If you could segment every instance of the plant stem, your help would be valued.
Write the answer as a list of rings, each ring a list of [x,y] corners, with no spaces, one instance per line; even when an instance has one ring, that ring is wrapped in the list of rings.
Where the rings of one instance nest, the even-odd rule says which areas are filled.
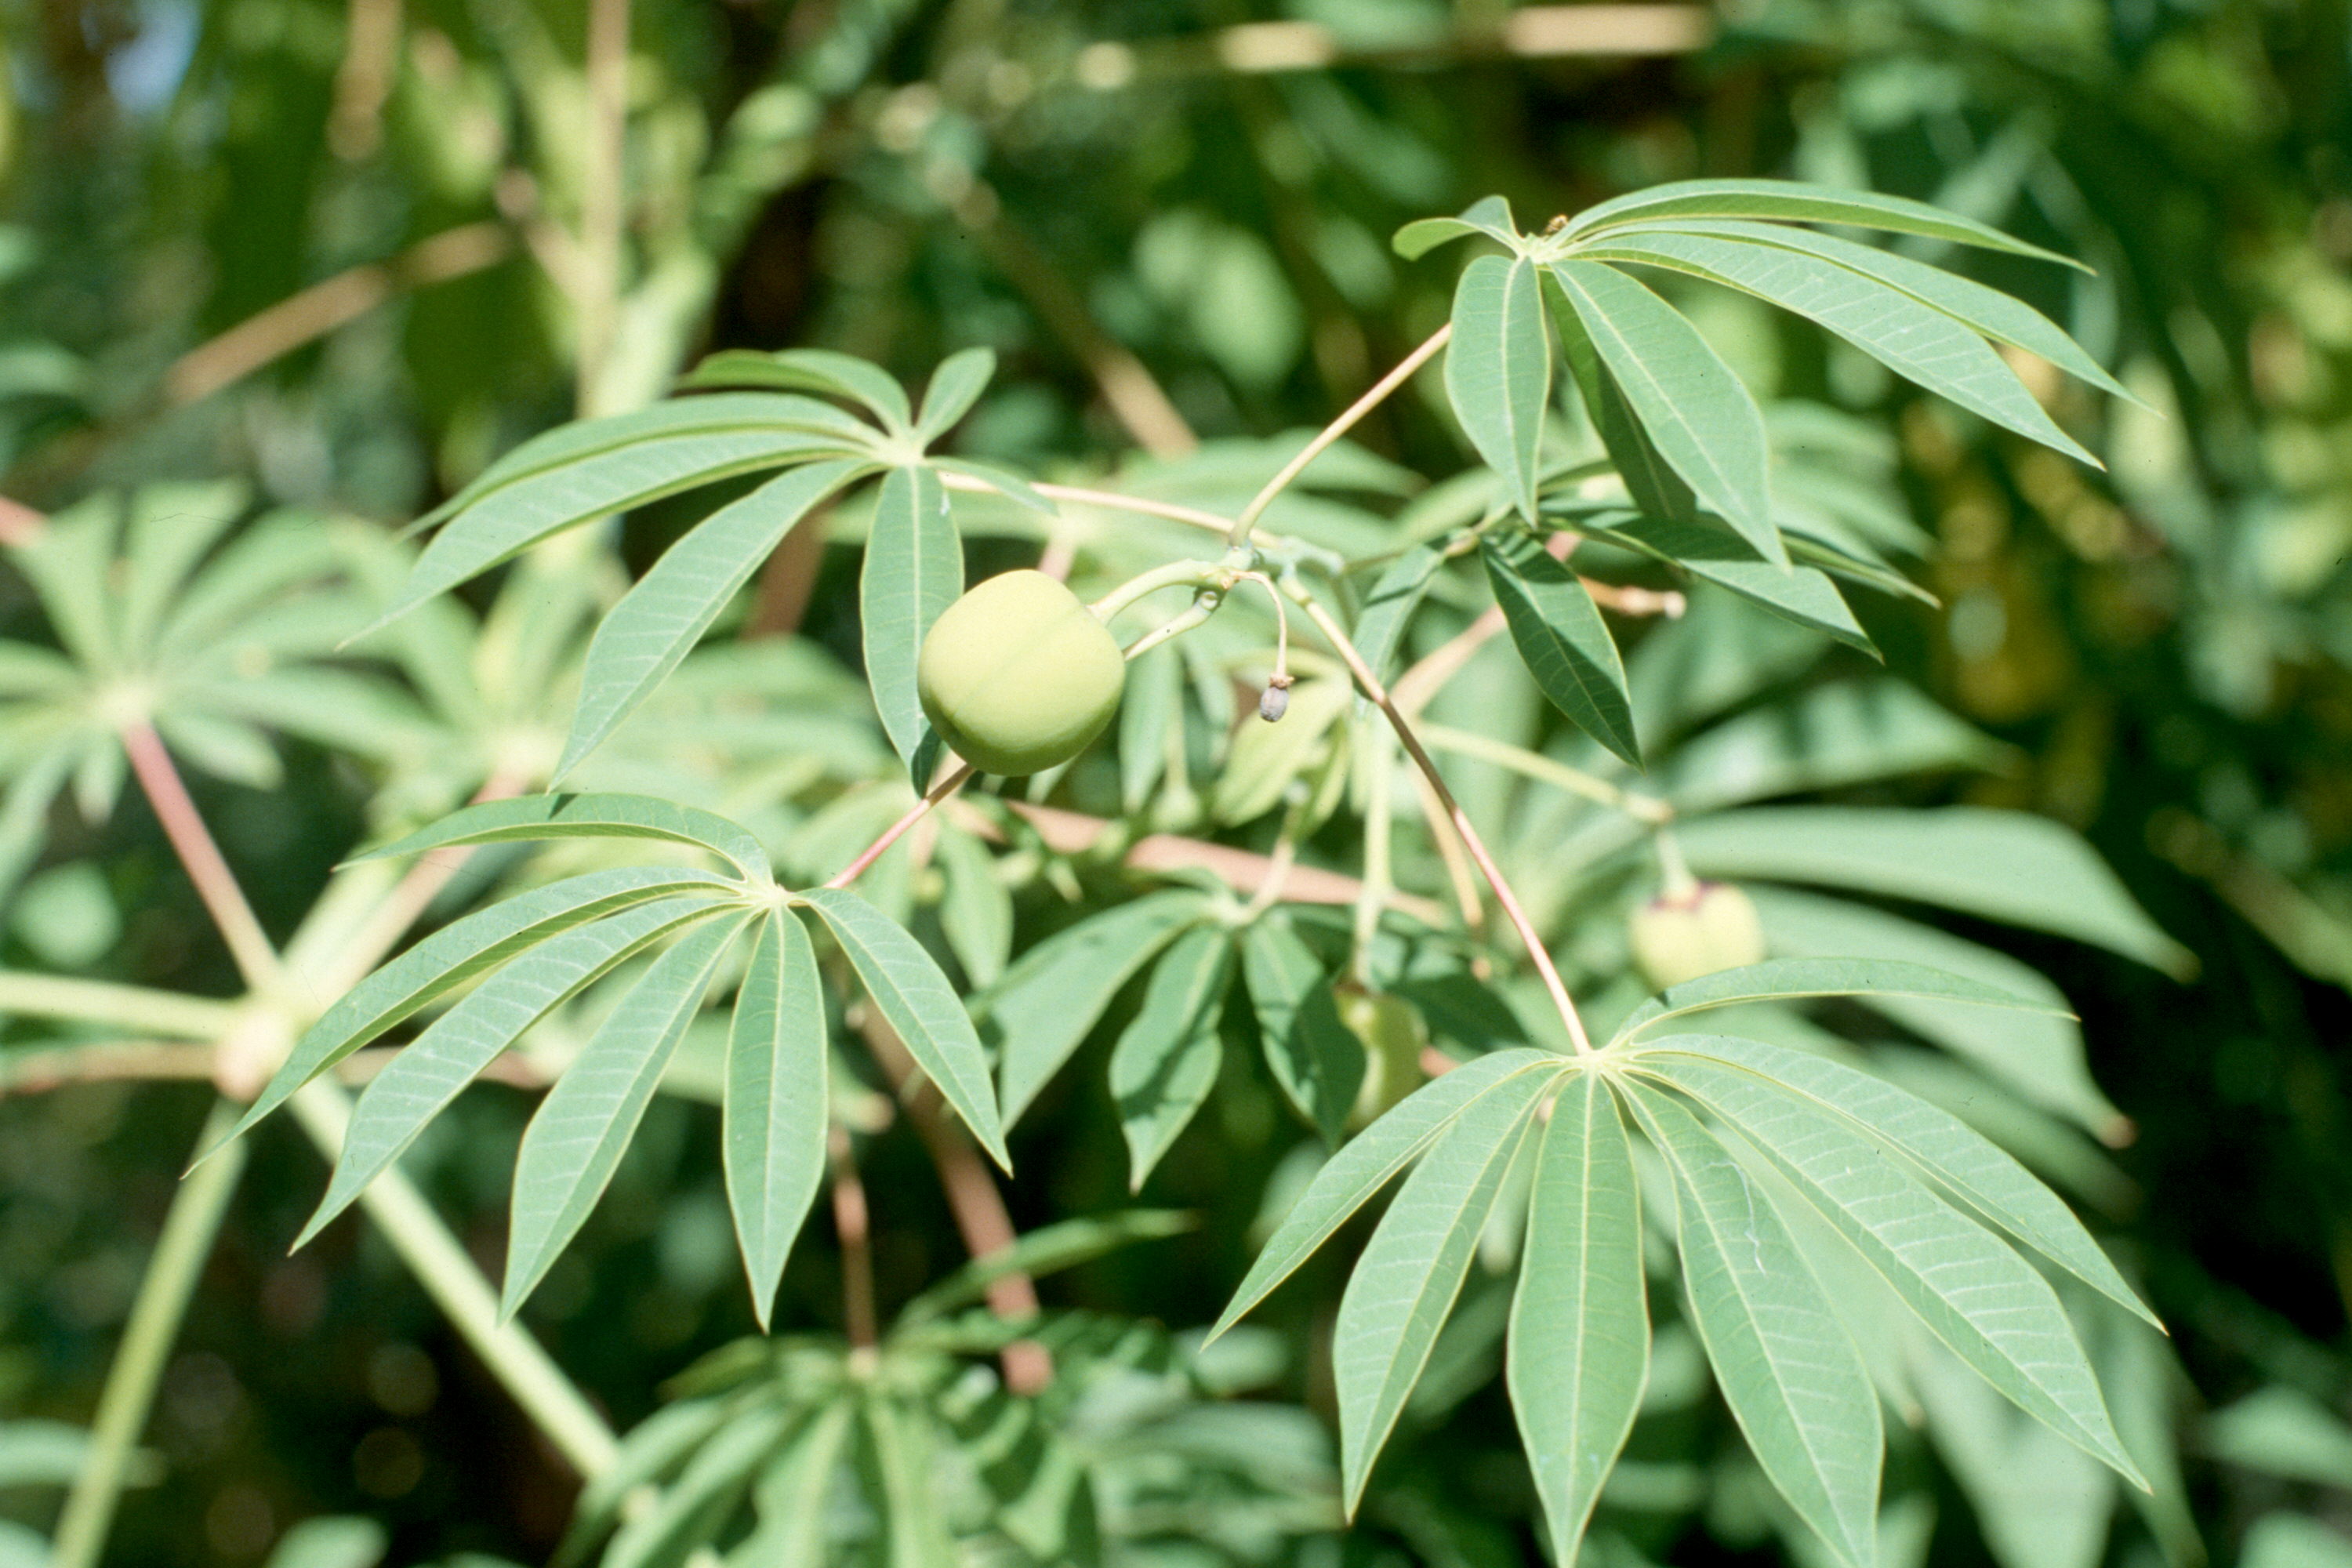
[[[829,889],[845,889],[929,813],[973,776],[975,770],[970,763],[963,763],[934,784],[925,795],[845,868],[822,886]]]
[[[586,149],[581,196],[580,290],[574,301],[577,326],[576,402],[581,416],[601,414],[601,383],[617,324],[622,273],[630,0],[588,0],[584,70],[587,100]]]
[[[1375,730],[1371,734],[1365,765],[1368,783],[1364,822],[1363,887],[1353,906],[1353,949],[1350,972],[1358,984],[1370,988],[1371,951],[1392,879],[1393,766],[1392,737]]]
[[[268,994],[280,990],[283,973],[275,951],[192,800],[158,733],[143,720],[124,723],[120,735],[134,773],[183,866],[212,917],[249,990]]]
[[[1154,568],[1125,582],[1087,606],[1097,618],[1108,624],[1121,612],[1152,594],[1170,587],[1181,586],[1203,587],[1221,583],[1227,574],[1222,567],[1205,562],[1178,561]]]
[[[1581,1057],[1595,1054],[1589,1035],[1542,939],[1462,807],[1454,796],[1410,724],[1337,622],[1305,589],[1293,585],[1289,592],[1349,668],[1362,691],[1384,712],[1402,745],[1428,783],[1526,948],[1563,1022],[1576,1053]]]
[[[18,972],[0,971],[0,1014],[66,1018],[194,1040],[210,1041],[230,1026],[238,1011],[236,1004],[127,985]]]
[[[386,1171],[363,1190],[359,1202],[432,1299],[550,1441],[583,1478],[594,1478],[617,1459],[618,1442],[610,1427],[527,1331],[515,1323],[499,1321],[498,1295],[413,1184],[396,1167]],[[288,1103],[313,1142],[331,1162],[339,1156],[351,1116],[351,1100],[340,1085],[316,1079],[296,1093]]]
[[[1671,821],[1676,814],[1666,801],[1632,792],[1547,756],[1482,735],[1436,725],[1426,725],[1421,733],[1431,747],[1490,762],[1654,826]]]
[[[852,1347],[867,1350],[878,1341],[875,1288],[870,1245],[870,1217],[866,1191],[856,1166],[848,1130],[835,1122],[828,1130],[828,1154],[832,1178],[831,1197],[842,1259],[845,1330]]]
[[[90,1445],[62,1509],[49,1561],[54,1568],[95,1568],[103,1552],[133,1449],[148,1421],[158,1381],[247,1161],[247,1149],[240,1142],[200,1167],[176,1191],[100,1396],[92,1426]],[[215,1103],[196,1140],[198,1152],[211,1147],[235,1124],[238,1108],[225,1100]]]
[[[1255,524],[1270,504],[1310,463],[1412,375],[1450,340],[1452,326],[1450,321],[1400,363],[1304,447],[1262,489],[1240,515],[1228,538],[1232,548],[1248,545]]]

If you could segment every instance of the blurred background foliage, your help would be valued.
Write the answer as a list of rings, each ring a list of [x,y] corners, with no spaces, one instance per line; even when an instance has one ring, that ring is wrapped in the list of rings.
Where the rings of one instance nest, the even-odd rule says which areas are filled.
[[[1444,320],[1451,274],[1392,258],[1393,227],[1494,191],[1542,216],[1670,177],[1780,174],[1929,198],[2090,262],[2091,276],[1978,255],[1967,269],[2041,306],[2115,369],[2152,411],[2038,385],[2106,473],[1988,432],[1822,336],[1724,295],[1693,306],[1759,392],[1834,405],[1882,430],[1913,518],[1936,539],[1935,607],[1858,605],[1895,667],[2008,746],[1990,772],[1849,793],[1864,803],[2020,805],[2079,826],[2202,968],[2189,985],[2069,943],[2004,936],[2083,1012],[2095,1078],[2132,1123],[2074,1184],[2126,1237],[2195,1391],[2184,1465],[2205,1548],[2267,1568],[2352,1561],[2314,1518],[2352,1526],[2352,7],[2336,0],[1813,0],[1508,10],[1496,0],[635,0],[625,75],[625,182],[593,177],[583,9],[562,0],[6,0],[0,4],[0,490],[45,511],[110,485],[227,477],[271,509],[404,521],[528,433],[655,396],[684,363],[720,346],[830,345],[918,379],[947,352],[986,344],[1005,368],[960,449],[1055,473],[1129,445],[1158,453],[1318,424]],[[316,1155],[281,1127],[268,1131],[164,1380],[149,1488],[125,1510],[118,1562],[294,1562],[294,1521],[331,1513],[381,1519],[395,1563],[476,1550],[531,1561],[562,1533],[572,1484],[369,1230],[344,1224],[297,1258],[280,1256],[320,1183]],[[0,1059],[0,1416],[83,1421],[205,1100],[201,1087],[39,1086]],[[706,1109],[663,1100],[592,1225],[528,1314],[622,1425],[652,1410],[662,1378],[748,1329]],[[7,919],[10,964],[227,993],[235,983],[153,822],[135,802],[93,826],[64,812]],[[1498,1390],[1465,1374],[1430,1397],[1346,1561],[1516,1562],[1528,1503]],[[1240,1098],[1171,1159],[1156,1196],[1210,1216],[1200,1237],[1086,1265],[1055,1283],[1063,1302],[1205,1322],[1236,1273],[1278,1140]],[[199,793],[271,929],[282,931],[358,831],[365,791],[345,759],[297,741],[274,787],[213,783]],[[521,1099],[494,1089],[470,1097],[413,1162],[463,1235],[494,1255]],[[901,1301],[961,1258],[918,1143],[895,1134],[869,1152],[882,1295]],[[1011,1198],[1024,1225],[1118,1200],[1120,1152],[1072,1093],[1045,1102]],[[1648,1463],[1657,1555],[1693,1564],[1769,1555],[1767,1515],[1720,1485],[1698,1514],[1684,1455]],[[1431,381],[1358,432],[1370,448],[1439,476],[1471,460]],[[751,614],[852,652],[845,547],[805,605],[759,599]],[[46,1523],[41,1426],[0,1442],[0,1510]],[[1954,1491],[1932,1560],[2023,1567],[2041,1543],[1983,1540]],[[785,1315],[830,1322],[835,1289],[822,1261],[787,1276]],[[629,520],[624,556],[641,567],[685,520],[656,505]],[[2117,1528],[2110,1558],[2155,1561],[2162,1531]],[[35,624],[28,590],[10,580],[0,623]],[[1286,1386],[1328,1403],[1307,1355]]]

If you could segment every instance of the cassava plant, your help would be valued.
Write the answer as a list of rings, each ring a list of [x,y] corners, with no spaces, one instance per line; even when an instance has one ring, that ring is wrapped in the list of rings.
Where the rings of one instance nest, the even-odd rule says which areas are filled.
[[[2045,820],[1995,810],[1755,803],[1988,761],[1987,742],[1901,684],[1822,660],[1873,647],[1847,591],[1920,596],[1895,562],[1921,549],[1869,437],[1816,407],[1760,405],[1676,302],[1692,284],[1741,290],[1806,318],[1985,422],[2087,462],[2003,358],[2018,351],[2122,393],[2059,328],[2013,298],[1839,231],[1881,231],[2063,262],[1993,229],[1909,201],[1773,181],[1664,184],[1521,233],[1500,199],[1399,233],[1405,258],[1471,239],[1449,321],[1311,439],[1231,444],[1066,485],[938,454],[992,376],[985,350],[948,358],[916,401],[876,366],[831,352],[718,353],[658,403],[527,440],[428,517],[423,550],[307,518],[261,522],[215,553],[169,498],[96,502],[15,547],[62,647],[8,649],[8,824],[22,843],[61,788],[102,814],[128,760],[251,987],[235,1005],[9,975],[0,1006],[233,1047],[225,1086],[252,1098],[190,1180],[219,1188],[254,1123],[290,1105],[336,1163],[303,1240],[361,1202],[588,1480],[566,1556],[610,1563],[1144,1562],[1179,1538],[1224,1562],[1280,1562],[1380,1496],[1376,1466],[1433,1366],[1499,1359],[1554,1563],[1600,1560],[1586,1533],[1637,1420],[1687,1395],[1651,1362],[1654,1336],[1696,1342],[1800,1552],[1856,1568],[1881,1561],[1882,1406],[1997,1394],[2055,1441],[2053,1465],[2100,1465],[2139,1491],[2172,1488],[2161,1417],[2117,1379],[2147,1381],[2148,1309],[2067,1205],[2000,1143],[2119,1131],[2055,987],[2015,959],[1850,895],[1924,904],[2092,942],[2168,969],[2184,960],[2077,838]],[[1208,1335],[1040,1306],[1036,1278],[1184,1226],[1163,1210],[1069,1217],[1016,1238],[1003,1202],[1023,1118],[1101,1027],[1111,1107],[1138,1192],[1233,1074],[1262,1075],[1296,1115],[1313,1174],[1290,1190]],[[659,1090],[716,1099],[735,1237],[762,1330],[681,1376],[674,1404],[618,1443],[510,1321],[582,1227]],[[260,933],[173,763],[267,782],[272,731],[306,736],[374,770],[377,843],[340,870],[283,954]],[[497,1303],[398,1173],[404,1151],[509,1052],[549,1088],[520,1143]],[[974,1260],[882,1321],[856,1156],[896,1100],[932,1152]],[[1328,1343],[1339,1457],[1297,1407],[1232,1396],[1276,1377],[1242,1320],[1400,1176],[1338,1300]],[[857,542],[864,695],[814,647],[712,636],[788,534],[819,527]],[[1480,466],[1431,485],[1346,441],[1360,418],[1441,361],[1443,395]],[[629,585],[579,531],[656,500],[732,480],[735,490]],[[827,1189],[844,1288],[839,1334],[773,1321],[785,1267]],[[1029,568],[967,583],[970,542],[1034,541]],[[101,1539],[111,1490],[92,1485],[59,1561]],[[131,1346],[110,1443],[127,1446],[145,1405]],[[507,569],[481,620],[450,590]],[[463,900],[401,946],[461,865]]]

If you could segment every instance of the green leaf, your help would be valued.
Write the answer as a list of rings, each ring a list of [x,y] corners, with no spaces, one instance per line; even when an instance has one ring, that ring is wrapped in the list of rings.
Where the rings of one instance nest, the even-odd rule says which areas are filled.
[[[1675,1176],[1684,1276],[1694,1318],[1724,1394],[1763,1470],[1801,1519],[1849,1565],[1868,1568],[1875,1562],[1875,1523],[1883,1439],[1878,1401],[1857,1353],[1779,1216],[1753,1180],[1688,1110],[1661,1092],[1629,1085],[1629,1102]]]
[[[754,1489],[760,1521],[757,1531],[730,1555],[730,1562],[767,1568],[826,1568],[828,1502],[856,1414],[855,1404],[839,1398],[818,1411],[787,1441]]]
[[[1639,1198],[1628,1141],[1612,1094],[1597,1072],[1572,1076],[1554,1104],[1540,1138],[1528,1214],[1526,1245],[1508,1330],[1507,1373],[1513,1410],[1544,1510],[1555,1563],[1573,1564],[1594,1504],[1631,1429],[1646,1384],[1650,1346]]]
[[[670,1059],[702,1005],[711,976],[734,940],[755,916],[744,914],[712,921],[683,937],[658,958],[610,1013],[541,1104],[522,1139],[515,1167],[507,1259],[499,1315],[510,1319],[587,1217],[613,1175]]]
[[[1954,1356],[1925,1335],[1913,1333],[1903,1362],[1924,1419],[1924,1430],[1970,1505],[1991,1562],[2004,1568],[2095,1568],[2104,1561],[2116,1490],[2112,1475],[2099,1463],[2011,1405]]]
[[[680,1563],[720,1531],[739,1507],[756,1473],[782,1445],[791,1430],[793,1412],[780,1405],[752,1405],[739,1410],[698,1449],[675,1481],[656,1493],[651,1506],[625,1521],[600,1561],[600,1568],[643,1568]]]
[[[866,1501],[879,1507],[883,1536],[881,1563],[887,1568],[956,1568],[958,1559],[938,1498],[938,1465],[928,1413],[919,1408],[904,1407],[885,1390],[871,1388],[862,1401],[866,1441],[861,1458],[869,1474]]]
[[[866,460],[852,459],[818,463],[786,473],[711,514],[676,542],[600,623],[588,650],[581,679],[581,695],[555,778],[562,778],[603,742],[688,656],[730,602],[790,532],[838,490],[870,469]]]
[[[321,1516],[301,1521],[288,1531],[268,1555],[265,1568],[373,1568],[383,1560],[388,1542],[385,1529],[373,1520],[352,1516]]]
[[[1135,1209],[1061,1221],[1024,1234],[1011,1244],[970,1260],[950,1276],[910,1300],[899,1315],[899,1331],[981,1300],[994,1281],[1016,1273],[1037,1278],[1082,1264],[1138,1242],[1172,1237],[1191,1231],[1198,1222],[1188,1212],[1160,1209]]]
[[[1000,1043],[1003,1119],[1014,1123],[1080,1044],[1129,978],[1181,930],[1203,919],[1209,900],[1196,890],[1181,889],[1153,893],[1093,916],[1034,946],[1010,967],[1001,982],[975,1002]]]
[[[2201,1449],[2222,1463],[2273,1476],[2341,1490],[2352,1490],[2352,1426],[2309,1394],[2280,1384],[2263,1387],[2206,1418]]]
[[[927,467],[900,467],[887,474],[876,502],[861,581],[861,607],[866,671],[881,720],[898,755],[912,763],[927,727],[918,691],[917,666],[922,641],[933,622],[963,592],[962,549],[937,473]],[[918,777],[914,786],[922,789],[929,781]]]
[[[724,1423],[735,1407],[731,1401],[711,1398],[689,1398],[659,1407],[621,1438],[617,1458],[608,1468],[587,1479],[573,1507],[571,1523],[551,1561],[559,1568],[572,1568],[612,1524],[625,1501],[642,1489],[655,1488],[674,1474]]]
[[[636,838],[685,845],[703,849],[732,864],[747,880],[772,882],[772,871],[765,850],[749,829],[716,814],[651,796],[606,793],[578,794],[560,793],[499,800],[465,807],[409,836],[350,858],[353,862],[410,855],[454,846],[582,837]]]
[[[480,501],[493,492],[530,478],[626,447],[667,438],[781,430],[825,435],[859,446],[872,438],[871,429],[827,403],[806,397],[762,393],[738,393],[667,400],[623,414],[563,425],[527,440],[499,458],[451,498],[411,525],[415,531],[429,528]]]
[[[2055,1293],[2039,1272],[1984,1228],[1941,1200],[1839,1116],[1738,1069],[1685,1058],[1651,1063],[1648,1068],[1696,1098],[1740,1131],[1874,1268],[1935,1335],[2007,1399],[2146,1491],[2147,1486],[2113,1428],[2097,1379]]]
[[[1466,1106],[1416,1163],[1360,1256],[1342,1296],[1333,1332],[1332,1356],[1340,1424],[1344,1507],[1352,1518],[1372,1467],[1416,1383],[1464,1279],[1491,1208],[1525,1135],[1537,1100],[1556,1080],[1532,1073],[1511,1078]]]
[[[852,963],[870,998],[919,1065],[999,1165],[1011,1170],[984,1050],[961,1002],[932,957],[902,928],[853,893],[839,889],[814,889],[797,895],[820,914]]]
[[[1371,588],[1353,627],[1352,639],[1367,668],[1385,684],[1390,666],[1402,646],[1410,620],[1427,593],[1431,580],[1444,563],[1444,552],[1436,545],[1425,543],[1412,547],[1390,563]]]
[[[761,920],[734,1012],[728,1049],[723,1104],[723,1157],[730,1204],[760,1327],[766,1332],[782,1269],[826,1171],[829,1109],[826,1005],[814,946],[797,917],[779,909]]]
[[[358,1098],[328,1190],[292,1247],[299,1250],[342,1212],[481,1071],[545,1015],[625,961],[680,926],[706,916],[710,907],[700,900],[660,900],[562,933],[512,960],[396,1054]]]
[[[1317,761],[1326,737],[1349,710],[1352,688],[1345,679],[1304,679],[1291,689],[1286,715],[1276,724],[1251,718],[1234,739],[1209,795],[1208,808],[1214,822],[1230,825],[1252,821],[1283,804],[1301,774]]]
[[[1456,217],[1433,217],[1416,220],[1402,226],[1391,238],[1395,253],[1408,260],[1417,259],[1437,247],[1459,238],[1482,235],[1516,249],[1519,240],[1507,199],[1492,195],[1475,203]]]
[[[1720,538],[1727,545],[1739,542],[1721,519],[1703,518],[1696,498],[1664,456],[1636,416],[1622,385],[1603,360],[1558,277],[1547,270],[1547,300],[1562,343],[1565,360],[1593,426],[1601,439],[1609,466],[1616,470],[1636,509],[1652,519]],[[1762,561],[1752,547],[1743,547],[1740,559]]]
[[[1806,689],[1780,701],[1735,716],[1675,749],[1663,791],[1683,815],[1694,816],[1757,799],[1859,784],[1934,770],[1989,767],[2003,760],[2004,749],[1900,679],[1839,681]]]
[[[333,1005],[303,1036],[225,1142],[242,1134],[303,1085],[440,995],[554,935],[637,904],[694,890],[723,895],[730,884],[716,876],[668,868],[643,867],[588,873],[528,891],[446,926],[371,974]]]
[[[1771,952],[1793,955],[1852,955],[1922,963],[1998,987],[2040,1004],[2038,1015],[1999,1013],[1919,998],[1885,995],[1869,998],[1872,1008],[2017,1089],[2033,1103],[2071,1119],[2102,1140],[2115,1140],[2128,1131],[2128,1122],[2090,1076],[2082,1030],[2067,1012],[2064,995],[2037,971],[2005,953],[1868,905],[1774,887],[1751,887]]]
[[[1195,927],[1178,937],[1154,969],[1139,1013],[1121,1034],[1109,1063],[1109,1083],[1129,1153],[1130,1191],[1137,1191],[1213,1088],[1222,1057],[1218,1026],[1231,968],[1234,943],[1223,928]]]
[[[1337,1142],[1355,1103],[1367,1068],[1365,1047],[1339,1017],[1329,976],[1286,918],[1270,913],[1244,929],[1240,938],[1244,976],[1269,1069],[1287,1098],[1328,1142]]]
[[[1170,761],[1171,741],[1182,739],[1184,719],[1181,655],[1174,647],[1164,644],[1129,661],[1126,688],[1117,721],[1121,808],[1130,816],[1141,813],[1165,773]]]
[[[2053,422],[2007,363],[1972,328],[1912,296],[1838,263],[1799,250],[1694,234],[1659,232],[1612,235],[1579,253],[1598,261],[1644,264],[1690,275],[1750,293],[1816,321],[1906,378],[2000,426],[2096,467],[2104,465]]]
[[[1643,1045],[1639,1056],[1683,1054],[1730,1064],[1836,1111],[1899,1152],[1984,1215],[2087,1284],[2147,1322],[2161,1327],[2066,1205],[2009,1154],[1956,1117],[1879,1079],[1823,1057],[1742,1037],[1674,1037]]]
[[[935,858],[942,874],[943,886],[939,909],[941,926],[950,946],[971,984],[978,988],[992,984],[1001,977],[1009,958],[1013,933],[1013,910],[1011,893],[997,873],[995,858],[976,836],[951,826],[942,826],[936,841]]]
[[[421,554],[395,597],[367,631],[396,620],[418,605],[511,558],[556,532],[604,516],[625,512],[671,494],[763,469],[858,455],[839,437],[777,428],[705,434],[624,447],[501,487],[451,518]]]
[[[1848,958],[1787,958],[1714,973],[1668,988],[1643,1003],[1619,1026],[1615,1039],[1623,1040],[1653,1024],[1706,1009],[1759,1001],[1846,996],[1868,999],[1889,994],[2067,1016],[2063,1008],[1925,965],[1892,960]]]
[[[1909,234],[2049,260],[2080,268],[2080,262],[2017,239],[1988,226],[1918,201],[1871,193],[1769,179],[1721,179],[1671,182],[1603,202],[1578,215],[1563,232],[1569,240],[1631,223],[1685,218],[1758,219],[1831,224]]]
[[[2238,1562],[2240,1568],[2352,1568],[2352,1540],[2318,1519],[2286,1511],[2266,1513],[2248,1531]]]
[[[926,445],[940,437],[970,410],[988,385],[997,366],[994,352],[982,346],[961,350],[938,364],[927,386],[915,426],[918,438]]]
[[[1592,536],[1680,565],[1694,575],[1725,588],[1794,623],[1819,630],[1876,658],[1878,652],[1829,574],[1810,565],[1777,566],[1758,557],[1745,542],[1721,530],[1696,523],[1677,522],[1653,516],[1612,511],[1577,519],[1573,524]]]
[[[1776,879],[1834,886],[1928,903],[2093,943],[2179,976],[2194,973],[2195,958],[2156,927],[2098,856],[2072,829],[2026,813],[1969,807],[1934,809],[1806,806],[1750,809],[1698,819],[1678,826],[1678,838],[1691,867],[1702,876]]]
[[[1703,221],[1674,226],[1687,231],[1796,249],[1832,261],[1886,283],[1960,321],[1984,335],[2034,354],[2085,382],[2134,403],[2141,402],[2053,322],[2025,302],[1972,279],[1895,252],[1813,230],[1766,224]]]
[[[749,386],[814,391],[858,403],[876,415],[894,435],[906,435],[914,427],[906,395],[898,382],[876,365],[847,354],[824,349],[799,348],[769,353],[744,349],[725,350],[706,358],[677,384],[682,389]]]
[[[1030,510],[1050,517],[1057,514],[1057,507],[1025,479],[1008,470],[995,465],[947,457],[937,457],[927,459],[930,466],[942,473],[955,475],[979,481],[1003,497]]]
[[[1494,592],[1522,658],[1547,699],[1613,754],[1639,768],[1641,757],[1623,667],[1612,637],[1580,580],[1530,536],[1513,531],[1484,535],[1481,552]]]
[[[1787,557],[1774,523],[1768,475],[1769,449],[1761,414],[1746,386],[1687,320],[1643,284],[1606,266],[1571,259],[1551,268],[1596,353],[1614,378],[1631,411],[1670,467],[1694,494],[1769,561],[1784,565]]]
[[[1453,335],[1446,350],[1444,380],[1452,407],[1482,459],[1499,475],[1523,515],[1532,521],[1537,515],[1536,495],[1551,381],[1551,333],[1546,319],[1538,267],[1528,258],[1485,256],[1473,260],[1462,274],[1452,307]]]

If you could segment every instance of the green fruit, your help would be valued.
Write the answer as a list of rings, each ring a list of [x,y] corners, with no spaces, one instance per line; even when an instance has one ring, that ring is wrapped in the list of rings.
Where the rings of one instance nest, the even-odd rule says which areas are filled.
[[[943,611],[924,641],[918,665],[919,695],[924,711],[946,745],[982,772],[1011,776],[1033,774],[1070,760],[1101,732],[1118,708],[1125,678],[1125,658],[1107,627],[1061,582],[1034,570],[1018,570],[987,579]]]
[[[1652,984],[1661,989],[1723,970],[1746,966],[1764,960],[1765,943],[1757,910],[1745,893],[1729,884],[1693,883],[1686,893],[1662,895],[1635,910],[1631,922],[1631,943],[1636,962]]]
[[[1393,995],[1344,991],[1335,994],[1340,1020],[1364,1046],[1367,1057],[1365,1075],[1348,1124],[1359,1129],[1370,1123],[1421,1086],[1426,1078],[1421,1057],[1428,1043],[1418,1012],[1408,1003]]]

